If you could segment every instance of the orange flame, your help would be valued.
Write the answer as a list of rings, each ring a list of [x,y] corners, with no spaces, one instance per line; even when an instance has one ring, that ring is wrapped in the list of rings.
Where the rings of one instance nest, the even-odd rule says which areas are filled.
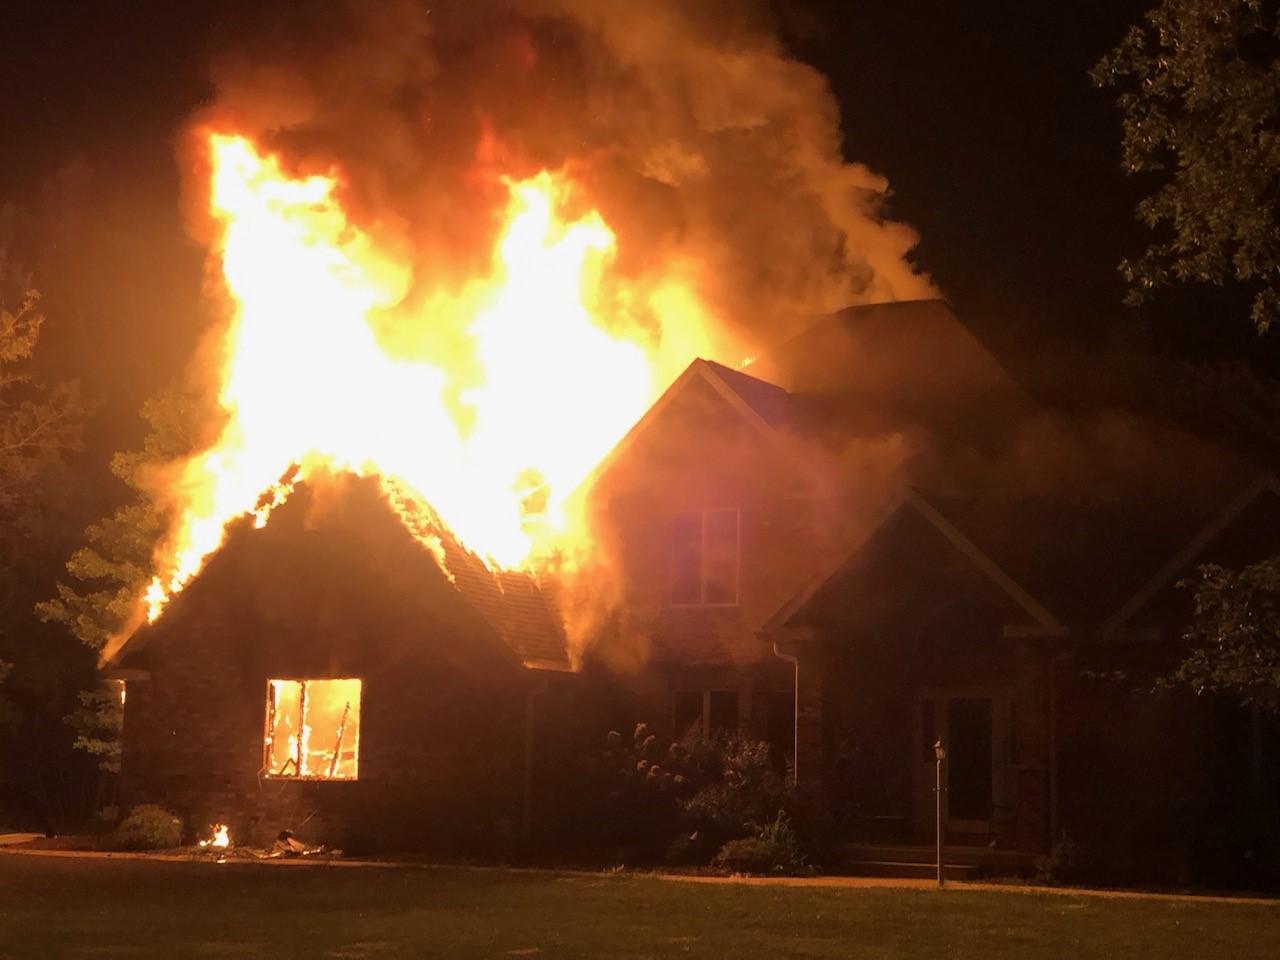
[[[568,496],[687,363],[709,345],[696,297],[678,277],[650,285],[635,295],[662,326],[662,337],[645,336],[625,318],[595,315],[617,240],[598,212],[567,221],[561,212],[572,183],[561,173],[508,182],[509,202],[491,273],[445,309],[468,317],[465,355],[434,363],[391,356],[369,323],[376,311],[403,311],[411,272],[350,221],[335,195],[337,176],[289,177],[276,156],[265,155],[243,137],[213,134],[206,141],[212,165],[210,209],[218,228],[214,254],[235,309],[225,336],[219,400],[228,418],[215,444],[181,465],[171,490],[177,521],[158,554],[158,571],[144,598],[151,621],[221,545],[228,522],[249,514],[261,526],[298,482],[325,470],[379,476],[391,492],[425,502],[454,536],[493,565],[527,568],[562,544],[574,526],[564,510]],[[461,369],[481,370],[479,383],[459,380]],[[430,331],[432,315],[407,318]]]
[[[203,848],[209,847],[216,848],[226,848],[230,846],[229,829],[227,825],[222,823],[212,825],[213,834],[211,838],[199,841],[199,846]]]

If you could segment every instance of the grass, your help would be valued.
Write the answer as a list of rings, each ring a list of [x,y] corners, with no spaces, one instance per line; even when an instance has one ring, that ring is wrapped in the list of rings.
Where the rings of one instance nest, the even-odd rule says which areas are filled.
[[[1016,958],[1022,960],[1053,957],[1274,958],[1280,938],[1280,904],[1227,903],[951,889],[856,888],[694,884],[635,875],[585,875],[453,868],[395,869],[39,857],[0,854],[0,958],[111,957],[146,958],[224,957],[319,958],[467,958],[536,956],[590,960],[661,958]]]

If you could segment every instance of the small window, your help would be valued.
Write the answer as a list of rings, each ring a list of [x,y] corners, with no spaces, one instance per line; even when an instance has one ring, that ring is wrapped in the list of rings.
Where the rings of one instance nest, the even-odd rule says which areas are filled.
[[[672,603],[679,605],[735,605],[739,602],[740,531],[739,510],[709,510],[698,512],[677,514],[671,521]]]
[[[676,691],[674,699],[674,734],[679,739],[692,730],[704,736],[721,736],[736,733],[739,725],[738,708],[739,699],[737,691]]]
[[[268,777],[318,779],[357,779],[358,761],[361,681],[357,679],[273,679],[268,682],[264,755],[264,768]]]
[[[672,603],[690,605],[702,603],[702,514],[680,514],[672,519],[671,530],[672,562]]]

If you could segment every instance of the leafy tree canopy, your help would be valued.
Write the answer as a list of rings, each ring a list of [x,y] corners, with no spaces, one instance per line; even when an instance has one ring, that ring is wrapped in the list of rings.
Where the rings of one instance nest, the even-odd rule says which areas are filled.
[[[47,633],[32,619],[32,603],[47,587],[46,576],[66,529],[70,488],[69,458],[80,446],[84,409],[75,383],[46,387],[40,383],[33,365],[44,319],[39,309],[40,295],[30,287],[28,274],[8,260],[6,247],[0,245],[0,804],[18,809],[39,807],[51,823],[66,800],[74,771],[63,760],[65,734],[58,729],[60,712],[69,688],[74,689],[85,677],[83,657],[50,652]]]
[[[66,457],[80,446],[83,409],[76,384],[66,383],[46,391],[33,378],[30,364],[44,319],[37,309],[39,294],[31,289],[12,313],[0,303],[0,529],[5,555],[1,561],[8,567],[15,561],[22,541],[38,530],[41,509],[47,502],[47,484],[65,465]]]
[[[1276,0],[1161,0],[1092,71],[1095,83],[1119,88],[1118,103],[1123,115],[1123,165],[1131,173],[1150,172],[1161,178],[1161,185],[1137,205],[1137,216],[1156,236],[1141,258],[1126,260],[1120,267],[1130,285],[1130,302],[1139,302],[1155,289],[1175,281],[1239,285],[1252,295],[1252,319],[1261,332],[1280,317],[1280,2]]]
[[[175,387],[144,404],[142,415],[151,427],[141,450],[116,454],[110,468],[133,492],[132,498],[108,517],[85,530],[88,545],[74,552],[66,567],[76,585],[57,584],[57,597],[37,605],[40,618],[63,626],[88,647],[99,652],[111,637],[125,630],[137,612],[140,596],[154,574],[154,552],[169,524],[169,516],[155,496],[154,472],[162,465],[178,460],[195,449],[194,425],[200,422],[198,400],[190,387]],[[65,718],[76,734],[75,747],[97,757],[100,768],[111,773],[120,770],[120,738],[123,717],[119,687],[109,682],[79,693],[79,707]]]
[[[1195,616],[1185,638],[1192,648],[1171,678],[1200,692],[1212,692],[1228,696],[1250,705],[1280,712],[1280,560],[1274,557],[1234,570],[1208,564],[1199,570],[1199,579],[1186,584],[1195,586]]]
[[[154,551],[170,523],[165,508],[155,497],[154,471],[161,465],[177,461],[198,447],[194,434],[200,421],[200,399],[187,387],[176,386],[145,404],[141,413],[151,428],[141,450],[117,454],[111,462],[111,471],[133,490],[133,497],[110,516],[86,529],[88,545],[75,552],[66,566],[77,586],[59,583],[57,598],[38,605],[41,617],[62,624],[89,647],[100,651],[108,639],[124,628],[135,613],[140,596],[154,573]]]

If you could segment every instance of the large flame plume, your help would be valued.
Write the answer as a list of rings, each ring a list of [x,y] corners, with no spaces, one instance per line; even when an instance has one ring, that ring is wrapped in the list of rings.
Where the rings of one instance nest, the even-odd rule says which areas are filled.
[[[195,222],[230,304],[216,349],[218,398],[226,418],[215,441],[189,461],[158,471],[157,491],[176,520],[159,548],[145,609],[151,618],[199,571],[236,516],[265,520],[299,480],[337,469],[377,476],[428,547],[447,531],[495,566],[562,569],[588,552],[590,535],[568,510],[571,490],[696,355],[729,363],[787,338],[820,314],[852,304],[932,296],[934,287],[909,260],[915,232],[886,217],[887,183],[843,154],[838,105],[821,73],[790,56],[761,5],[737,0],[608,4],[585,0],[388,0],[337,5],[326,17],[280,12],[233,32],[213,63],[214,97],[199,119],[212,178],[188,181],[215,226]]]
[[[298,482],[327,470],[379,476],[394,498],[413,497],[462,543],[494,565],[532,567],[558,550],[567,537],[580,534],[565,508],[568,496],[705,342],[692,294],[674,283],[645,289],[649,298],[682,308],[682,337],[656,337],[602,311],[602,289],[616,244],[614,233],[594,210],[571,218],[562,212],[575,184],[566,174],[546,172],[506,184],[508,201],[490,275],[476,280],[456,302],[435,308],[467,316],[457,353],[441,363],[394,355],[375,332],[374,315],[403,309],[411,272],[349,219],[339,199],[340,175],[293,176],[245,137],[216,132],[206,135],[211,175],[209,210],[216,224],[214,254],[231,306],[218,385],[226,423],[213,446],[184,463],[171,490],[176,521],[145,599],[152,621],[221,544],[228,522],[251,513],[260,526]],[[427,313],[398,319],[429,331],[438,319]],[[610,295],[611,310],[628,298]]]

